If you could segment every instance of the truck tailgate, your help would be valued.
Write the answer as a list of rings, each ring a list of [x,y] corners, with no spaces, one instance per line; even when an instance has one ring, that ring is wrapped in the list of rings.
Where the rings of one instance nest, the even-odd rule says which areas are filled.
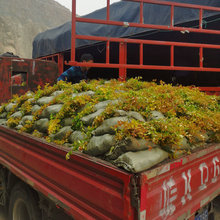
[[[122,171],[114,167],[107,163],[103,163],[99,159],[81,154],[74,153],[69,160],[65,160],[65,156],[68,150],[67,148],[59,148],[55,145],[44,142],[29,135],[17,133],[16,131],[0,126],[0,162],[13,173],[52,200],[59,206],[63,208],[76,219],[134,219],[134,210],[131,206],[130,195],[130,180],[133,175]]]
[[[198,209],[209,202],[220,193],[220,144],[214,144],[206,148],[197,152],[174,161],[142,173],[140,176],[140,219],[150,219],[148,220],[157,219],[187,219]]]

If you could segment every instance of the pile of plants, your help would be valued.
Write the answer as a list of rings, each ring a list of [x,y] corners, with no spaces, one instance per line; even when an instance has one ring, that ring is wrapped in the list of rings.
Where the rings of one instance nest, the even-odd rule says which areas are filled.
[[[46,141],[69,147],[70,150],[66,157],[68,160],[73,151],[79,151],[109,161],[118,166],[121,166],[132,172],[139,172],[152,166],[162,161],[168,157],[175,158],[184,154],[190,154],[193,150],[197,148],[213,142],[220,142],[220,112],[219,97],[207,95],[194,88],[179,86],[174,86],[161,82],[159,85],[154,82],[142,82],[139,78],[130,79],[126,82],[120,82],[116,80],[107,81],[101,80],[94,80],[87,83],[83,81],[77,84],[73,84],[60,81],[53,86],[47,85],[43,88],[39,87],[37,91],[33,92],[29,91],[23,96],[14,96],[8,103],[4,104],[0,107],[0,124],[15,129],[19,132],[27,132],[38,138],[44,138]],[[141,168],[134,167],[141,164]]]

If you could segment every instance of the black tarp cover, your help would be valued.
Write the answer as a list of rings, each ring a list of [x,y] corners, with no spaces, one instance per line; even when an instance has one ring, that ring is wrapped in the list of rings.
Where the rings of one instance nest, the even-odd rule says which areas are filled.
[[[36,58],[52,54],[69,50],[71,47],[71,22],[68,22],[56,28],[48,30],[37,35],[33,42],[33,52],[32,54],[33,58]],[[76,25],[76,33],[80,35],[100,36],[115,37],[127,37],[138,34],[143,33],[149,34],[152,29],[147,29],[131,27],[126,27],[107,25],[84,23],[78,22]],[[140,16],[139,14],[140,10],[140,4],[136,2],[122,1],[115,3],[110,6],[110,19],[114,21],[133,22],[139,22]],[[170,6],[165,6],[153,4],[144,4],[143,14],[144,16],[144,23],[149,24],[170,25]],[[197,20],[199,19],[199,10],[179,7],[175,7],[174,13],[174,17],[175,25],[179,25],[179,24]],[[168,0],[175,2],[203,5],[207,6],[220,7],[220,0]],[[106,7],[82,17],[88,18],[103,19],[107,18],[106,17]],[[94,41],[80,40],[76,40],[76,47],[80,47],[94,43]],[[204,11],[203,19],[209,17],[220,14],[220,12],[212,11],[208,11]]]

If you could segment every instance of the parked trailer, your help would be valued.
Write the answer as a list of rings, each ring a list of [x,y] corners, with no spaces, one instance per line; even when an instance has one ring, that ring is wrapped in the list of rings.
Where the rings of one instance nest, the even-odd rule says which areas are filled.
[[[202,213],[204,215],[212,214],[211,203],[214,198],[220,194],[220,144],[211,144],[187,156],[174,160],[165,161],[149,170],[136,174],[132,174],[118,168],[103,160],[80,153],[74,152],[69,160],[65,160],[65,156],[68,151],[65,147],[47,143],[45,141],[27,134],[19,133],[4,126],[0,126],[0,141],[1,183],[1,198],[0,200],[2,205],[9,203],[9,213],[10,219],[19,219],[14,216],[18,214],[21,220],[28,213],[30,219],[47,219],[56,211],[58,207],[74,219],[181,219],[194,219],[196,213],[200,213],[199,210],[205,207]]]

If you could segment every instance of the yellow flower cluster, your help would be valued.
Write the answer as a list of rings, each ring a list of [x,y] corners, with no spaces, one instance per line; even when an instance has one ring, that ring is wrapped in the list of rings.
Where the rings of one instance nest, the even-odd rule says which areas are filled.
[[[168,151],[173,151],[173,156],[178,154],[177,151],[183,151],[178,147],[184,137],[192,147],[198,143],[203,143],[207,142],[207,135],[209,142],[220,142],[220,112],[219,97],[215,96],[209,96],[195,88],[179,86],[174,86],[161,82],[159,85],[154,82],[142,82],[139,77],[134,79],[130,79],[126,82],[121,82],[114,80],[106,82],[102,80],[93,80],[88,83],[84,81],[77,84],[73,84],[60,81],[53,86],[45,85],[44,89],[39,87],[34,96],[35,101],[44,96],[49,96],[54,92],[60,90],[64,92],[57,96],[48,104],[43,105],[38,111],[34,113],[34,120],[25,124],[22,131],[33,132],[33,135],[41,137],[42,135],[33,128],[34,122],[39,119],[43,110],[50,105],[63,103],[63,107],[56,115],[52,115],[50,119],[48,131],[43,137],[50,141],[49,135],[54,134],[62,128],[61,121],[65,118],[72,118],[73,122],[72,129],[81,131],[87,134],[87,137],[92,137],[92,131],[102,124],[103,120],[116,116],[116,110],[133,111],[140,113],[144,117],[145,122],[133,119],[128,122],[120,122],[115,128],[117,140],[122,140],[127,137],[134,137],[149,140],[161,146]],[[19,124],[20,119],[9,118],[14,112],[20,110],[23,115],[30,114],[33,103],[27,100],[28,96],[26,94],[23,96],[14,96],[11,102],[17,103],[8,114],[8,126],[15,127]],[[81,118],[94,112],[94,105],[105,100],[119,100],[114,104],[109,104],[101,114],[95,118],[92,125],[86,129]],[[165,116],[161,119],[150,119],[152,111],[157,111]],[[94,92],[93,96],[86,95],[72,96],[73,93],[85,92],[90,90]],[[68,142],[68,136],[61,140],[55,142],[62,145]],[[82,144],[75,143],[73,148],[76,149],[82,148]],[[0,108],[0,113],[4,112],[7,103]],[[83,148],[86,148],[87,140],[83,141]]]

